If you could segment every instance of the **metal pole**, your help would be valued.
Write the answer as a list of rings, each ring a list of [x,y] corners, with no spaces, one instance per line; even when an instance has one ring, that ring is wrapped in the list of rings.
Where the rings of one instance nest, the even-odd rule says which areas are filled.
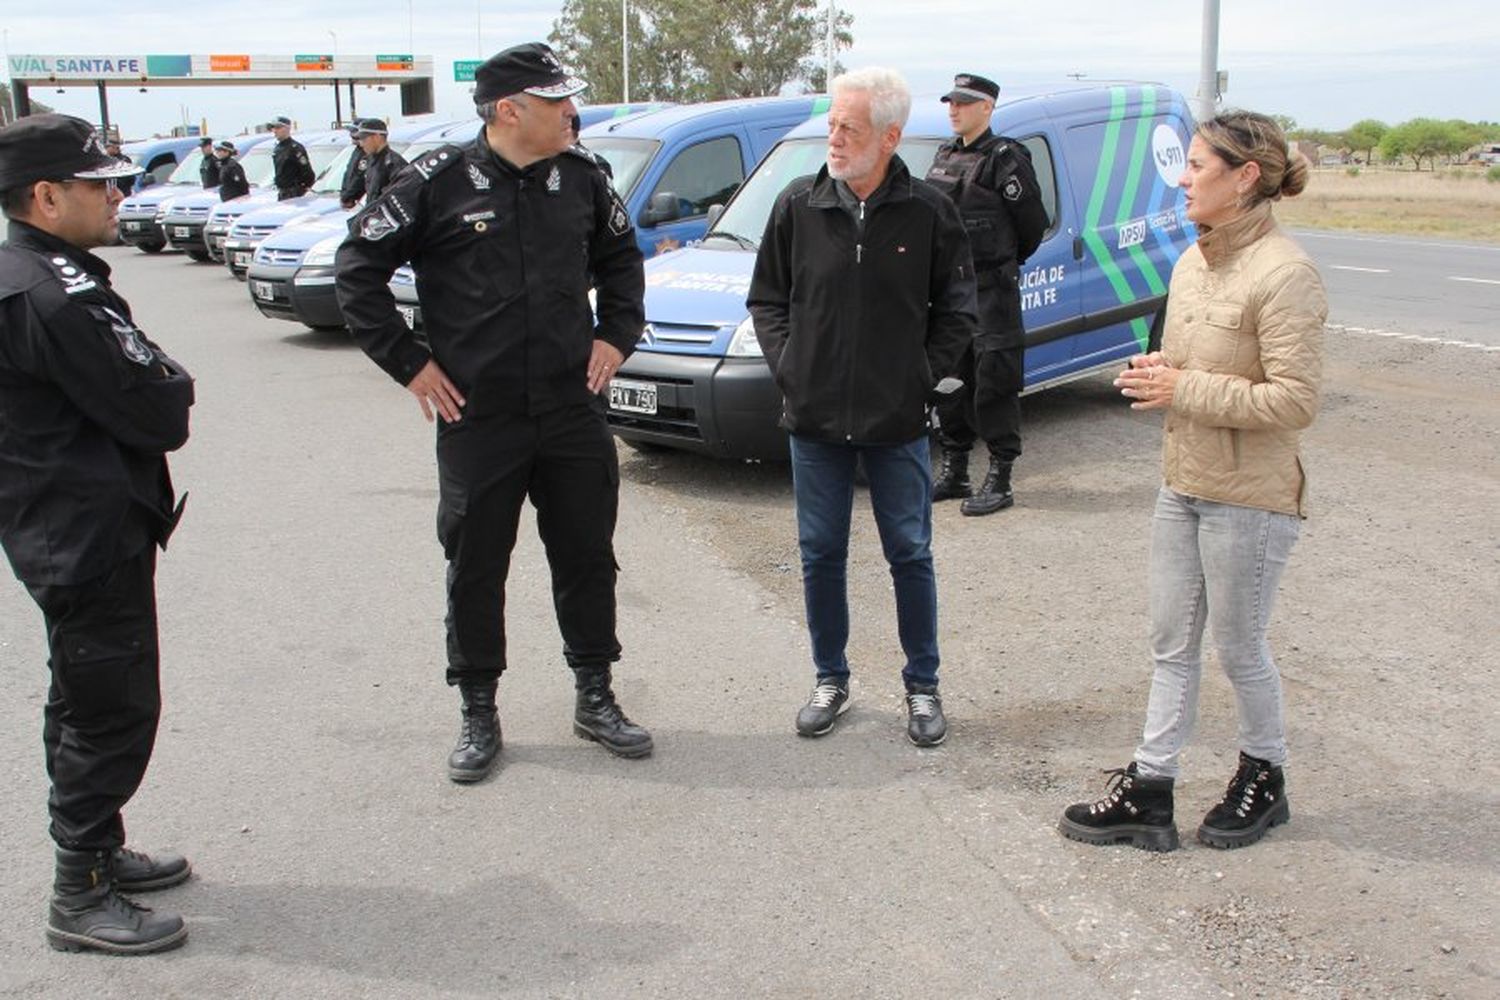
[[[97,84],[100,105],[102,134],[107,138],[109,134],[110,125],[106,83],[101,79]]]
[[[11,65],[8,41],[9,29],[5,27],[3,34],[3,55],[5,60],[8,103],[8,121],[12,122],[19,118],[14,83],[11,70]]]
[[[415,53],[414,38],[414,27],[413,0],[408,0],[408,51],[414,60]]]
[[[628,35],[628,0],[622,0],[621,6],[622,14],[622,102],[629,103],[629,58]]]
[[[334,125],[338,128],[342,123],[341,95],[339,89],[339,80],[337,76],[338,45],[337,34],[334,30],[328,28],[327,33],[331,36],[333,44],[333,70],[334,74],[333,87],[335,98],[335,118]]]
[[[833,0],[829,0],[825,44],[826,48],[825,77],[825,92],[830,91],[834,70],[834,48],[836,13],[836,8]]]
[[[482,16],[480,2],[476,0],[476,58],[484,59],[482,44]]]
[[[1195,103],[1195,114],[1199,122],[1210,120],[1215,114],[1218,98],[1218,65],[1217,67],[1220,0],[1204,0],[1200,71],[1200,78]]]

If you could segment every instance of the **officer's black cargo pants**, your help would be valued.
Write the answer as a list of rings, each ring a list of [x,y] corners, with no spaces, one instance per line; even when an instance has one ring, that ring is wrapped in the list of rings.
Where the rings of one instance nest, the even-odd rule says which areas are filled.
[[[965,382],[964,388],[936,406],[939,422],[939,444],[946,449],[967,451],[977,438],[984,440],[991,455],[1000,461],[1013,462],[1022,455],[1020,397],[1024,384],[1024,335],[1018,294],[1009,275],[999,275],[999,281],[981,281],[979,292],[980,331],[960,360],[959,375]]]
[[[43,735],[47,769],[52,786],[49,802],[52,836],[59,846],[75,850],[109,849],[125,843],[121,810],[140,785],[152,752],[160,713],[159,658],[154,580],[156,548],[149,546],[100,577],[77,585],[27,585],[27,589],[44,614],[50,654],[51,682],[44,711]]]
[[[537,512],[538,529],[551,571],[553,601],[567,663],[574,669],[605,666],[619,659],[621,649],[615,634],[615,587],[617,567],[611,542],[617,515],[619,474],[615,446],[601,409],[594,406],[570,406],[532,417],[506,414],[474,418],[440,426],[437,447],[440,487],[438,534],[448,560],[447,683],[492,681],[506,668],[505,587],[522,507],[528,496]]]

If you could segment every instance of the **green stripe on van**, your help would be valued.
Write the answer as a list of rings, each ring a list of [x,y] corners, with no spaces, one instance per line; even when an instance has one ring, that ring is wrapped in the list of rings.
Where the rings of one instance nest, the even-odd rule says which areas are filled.
[[[1082,239],[1121,302],[1126,303],[1134,300],[1134,296],[1123,274],[1110,256],[1107,247],[1097,231],[1102,213],[1126,105],[1126,90],[1122,87],[1112,87],[1110,116],[1106,126],[1100,157],[1083,227]]]
[[[1155,88],[1143,88],[1143,96],[1139,122],[1131,155],[1129,169],[1116,219],[1117,225],[1126,222],[1131,217],[1140,183],[1143,164],[1147,161],[1156,100]],[[1141,243],[1127,248],[1130,258],[1154,295],[1164,295],[1166,287]]]
[[[815,99],[810,114],[810,118],[826,113],[831,106],[831,98],[828,96],[822,96]]]

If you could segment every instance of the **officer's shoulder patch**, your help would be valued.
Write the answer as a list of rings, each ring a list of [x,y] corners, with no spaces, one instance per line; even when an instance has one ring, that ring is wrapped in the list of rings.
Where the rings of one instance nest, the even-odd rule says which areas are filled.
[[[438,174],[455,165],[464,158],[462,148],[453,144],[446,144],[410,162],[413,169],[426,180],[430,180]]]
[[[1022,185],[1019,179],[1013,174],[1005,180],[1002,189],[1002,194],[1005,199],[1012,201],[1020,200],[1022,192]]]
[[[608,220],[608,229],[612,236],[623,236],[632,229],[627,209],[617,193],[611,187],[610,196],[611,203]]]
[[[378,241],[399,230],[404,224],[398,205],[390,198],[386,198],[369,207],[351,222],[351,231],[361,239],[372,242]]]

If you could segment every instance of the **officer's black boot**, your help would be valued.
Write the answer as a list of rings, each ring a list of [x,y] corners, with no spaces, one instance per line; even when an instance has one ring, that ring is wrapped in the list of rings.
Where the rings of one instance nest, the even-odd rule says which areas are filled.
[[[457,744],[448,759],[448,772],[451,780],[461,783],[477,782],[489,773],[502,746],[502,737],[496,704],[496,682],[458,684],[462,700],[461,717],[461,728]]]
[[[653,751],[653,741],[648,731],[632,722],[622,712],[611,689],[609,667],[576,668],[577,697],[573,730],[581,738],[598,742],[611,752],[621,757],[632,758],[646,756]]]
[[[75,851],[58,848],[56,854],[56,872],[46,931],[47,940],[54,949],[75,952],[91,950],[117,955],[149,954],[181,946],[187,936],[187,929],[179,915],[155,912],[120,895],[114,884],[112,851]]]
[[[1012,506],[1014,501],[1011,485],[1012,462],[1001,460],[992,455],[987,473],[979,491],[961,504],[961,513],[968,516],[980,516],[990,514]]]
[[[152,891],[171,887],[186,881],[191,875],[191,866],[187,859],[179,855],[161,852],[151,855],[123,847],[113,850],[112,859],[114,881],[118,891],[129,893]]]
[[[969,498],[972,493],[972,485],[968,474],[969,450],[943,447],[941,467],[932,487],[932,499],[934,503],[955,498]]]

